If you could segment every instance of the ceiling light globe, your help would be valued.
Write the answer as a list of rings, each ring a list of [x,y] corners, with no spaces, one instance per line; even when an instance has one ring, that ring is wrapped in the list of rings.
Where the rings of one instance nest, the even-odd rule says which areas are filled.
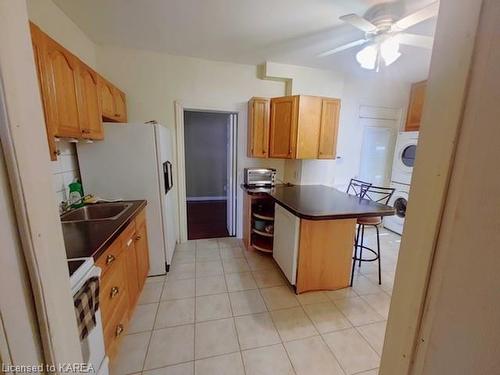
[[[370,45],[364,48],[356,54],[356,59],[361,66],[362,68],[366,69],[371,70],[375,69],[377,58],[378,50],[376,46],[374,45]]]

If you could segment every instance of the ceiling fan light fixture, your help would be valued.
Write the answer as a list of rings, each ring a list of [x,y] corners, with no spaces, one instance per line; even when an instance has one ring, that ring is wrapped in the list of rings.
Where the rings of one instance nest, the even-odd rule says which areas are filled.
[[[399,42],[397,37],[390,37],[380,44],[380,50],[381,56],[384,61],[385,65],[388,66],[395,62],[401,55],[399,51]]]
[[[360,50],[356,55],[356,59],[363,69],[374,70],[376,66],[378,51],[378,49],[376,45],[369,45]]]

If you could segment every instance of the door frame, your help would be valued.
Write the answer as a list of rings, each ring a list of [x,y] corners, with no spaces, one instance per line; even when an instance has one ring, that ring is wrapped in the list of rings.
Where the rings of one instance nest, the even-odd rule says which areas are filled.
[[[233,125],[233,148],[227,152],[233,152],[232,157],[234,162],[232,176],[233,174],[234,203],[233,205],[235,234],[237,231],[238,223],[237,212],[238,202],[236,190],[238,163],[238,125],[240,114],[238,110],[234,110],[217,107],[210,107],[199,105],[189,105],[177,100],[174,103],[174,108],[176,136],[176,159],[178,205],[179,227],[179,233],[180,243],[188,242],[187,225],[186,190],[185,144],[184,111],[223,113],[236,115],[236,120]]]
[[[453,172],[456,147],[459,139],[471,65],[474,51],[482,1],[472,0],[441,0],[439,12],[446,12],[446,17],[438,17],[425,102],[421,124],[417,154],[413,175],[404,232],[401,243],[380,368],[380,375],[419,375],[423,372],[418,370],[425,359],[417,357],[418,346],[426,340],[421,330],[426,320],[431,318],[432,310],[424,313],[429,294],[434,293],[429,287],[429,281],[434,270],[434,258],[443,220],[443,213],[449,190],[449,182]]]
[[[22,254],[17,254],[25,260],[29,283],[25,284],[24,291],[30,295],[35,305],[36,318],[27,322],[40,333],[40,344],[34,344],[42,354],[45,364],[72,363],[82,363],[82,353],[75,316],[62,231],[53,188],[51,168],[44,118],[30,34],[26,1],[10,2],[0,1],[0,77],[4,91],[2,95],[4,109],[0,123],[0,135],[7,174],[15,215]],[[7,342],[18,343],[34,339],[19,330],[9,335],[8,327],[4,326]],[[16,305],[10,305],[5,308],[11,313],[17,313]],[[25,347],[25,351],[37,355],[31,347]],[[3,271],[7,272],[16,272],[13,266]],[[30,363],[14,363],[26,365]],[[11,234],[10,239],[16,238]],[[9,290],[14,294],[16,290]]]

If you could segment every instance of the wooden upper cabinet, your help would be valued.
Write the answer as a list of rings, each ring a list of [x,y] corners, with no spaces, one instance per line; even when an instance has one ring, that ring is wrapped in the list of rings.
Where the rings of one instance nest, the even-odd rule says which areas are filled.
[[[79,100],[78,94],[79,64],[78,60],[66,49],[50,38],[45,38],[46,45],[45,56],[45,80],[48,87],[48,107],[49,105],[48,117],[52,123],[54,131],[54,135],[60,137],[71,137],[78,138],[81,136],[80,125],[80,120],[78,108]]]
[[[30,27],[35,61],[44,113],[51,160],[57,160],[55,137],[100,140],[104,137],[102,122],[103,117],[110,121],[127,122],[126,103],[125,94],[99,75],[70,52],[43,32],[31,22]]]
[[[115,87],[113,92],[114,96],[115,110],[115,116],[117,120],[117,122],[125,122],[127,121],[126,100],[125,95],[122,91]]]
[[[43,35],[38,27],[30,22],[31,37],[36,71],[39,78],[39,85],[40,95],[43,107],[47,138],[49,149],[50,159],[53,161],[57,160],[57,149],[55,139],[55,132],[51,122],[48,117],[48,105],[47,100],[48,96],[47,91],[47,85],[43,85],[42,82],[44,79],[45,69],[43,56],[45,48]]]
[[[99,80],[100,94],[101,100],[102,116],[109,119],[114,117],[115,113],[114,103],[113,86],[104,79],[105,78],[100,77]]]
[[[305,159],[329,159],[335,157],[337,134],[339,121],[340,99],[335,99],[301,95],[276,98],[271,98],[270,135],[270,142],[269,157],[274,158]]]
[[[102,116],[106,121],[119,122],[126,122],[127,120],[126,101],[125,94],[111,83],[102,77],[100,77],[99,82],[101,102],[102,112]]]
[[[406,123],[405,126],[405,131],[419,131],[420,125],[425,98],[426,93],[427,81],[422,81],[413,84],[411,88],[410,99]]]
[[[263,98],[259,98],[253,97],[248,104],[248,126],[247,153],[248,157],[263,158],[267,158],[269,154],[269,126],[270,128],[269,119],[269,99]]]
[[[297,145],[295,158],[300,159],[317,159],[318,155],[320,136],[322,101],[322,97],[308,96],[299,96],[298,122],[297,127]]]
[[[318,159],[332,159],[336,158],[336,151],[339,120],[340,108],[340,99],[332,99],[322,98],[321,123],[319,141]]]
[[[99,95],[99,84],[98,75],[89,67],[80,61],[79,79],[80,97],[79,107],[80,109],[80,127],[83,138],[86,138],[96,140],[102,140],[104,137],[102,122],[101,107],[101,103]]]
[[[290,159],[295,157],[297,130],[298,109],[299,103],[299,96],[287,96],[289,97],[271,98],[270,133],[270,139],[269,156],[272,158],[286,158]]]

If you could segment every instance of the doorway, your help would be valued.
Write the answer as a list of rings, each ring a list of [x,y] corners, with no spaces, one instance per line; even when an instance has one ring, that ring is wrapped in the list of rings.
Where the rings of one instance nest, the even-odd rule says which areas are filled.
[[[184,117],[185,183],[186,188],[187,236],[189,240],[234,236],[236,227],[235,221],[236,217],[236,190],[235,186],[236,178],[236,144],[235,140],[236,132],[237,114],[228,112],[191,110],[184,110]]]

